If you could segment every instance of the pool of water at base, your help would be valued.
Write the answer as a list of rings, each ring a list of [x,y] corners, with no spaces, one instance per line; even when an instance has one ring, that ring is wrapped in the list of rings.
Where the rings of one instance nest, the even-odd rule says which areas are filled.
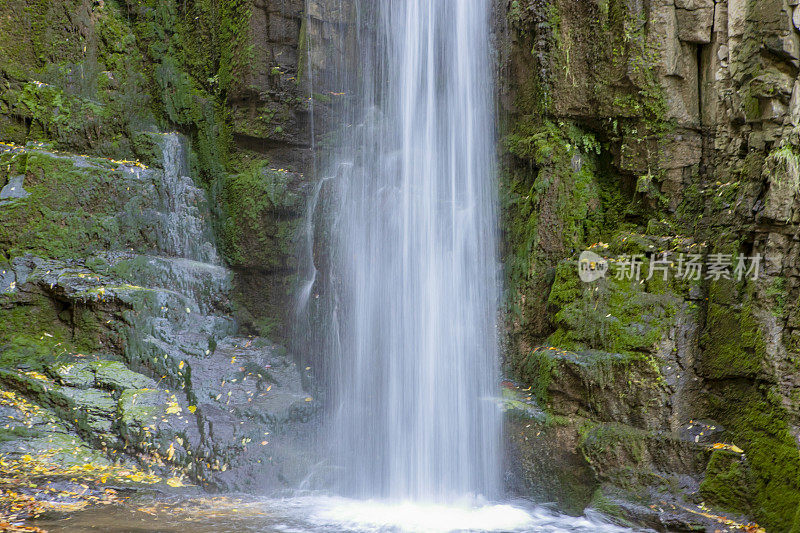
[[[41,520],[33,524],[50,532],[78,533],[87,532],[126,533],[180,532],[201,533],[309,533],[313,532],[362,533],[524,532],[551,533],[621,533],[633,531],[613,524],[600,514],[588,513],[580,518],[563,515],[547,507],[537,506],[525,501],[512,501],[504,503],[472,502],[450,505],[361,501],[329,496],[309,495],[281,498],[260,499],[244,496],[195,497],[185,498],[144,495],[137,495],[126,500],[124,504],[115,504],[74,513],[57,519]]]

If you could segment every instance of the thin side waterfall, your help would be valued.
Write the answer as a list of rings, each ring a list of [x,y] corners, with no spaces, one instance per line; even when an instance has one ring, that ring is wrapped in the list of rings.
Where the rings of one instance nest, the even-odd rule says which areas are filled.
[[[349,496],[447,502],[469,495],[495,496],[498,492],[501,421],[497,401],[498,369],[496,319],[499,292],[498,279],[494,127],[490,57],[488,0],[359,0],[355,2],[358,53],[342,67],[342,88],[347,91],[342,132],[325,168],[329,168],[331,212],[327,282],[330,302],[325,356],[331,366],[331,440],[339,492]]]
[[[176,133],[169,133],[161,136],[163,175],[156,189],[159,201],[159,215],[160,223],[156,228],[155,234],[160,252],[165,254],[217,265],[221,263],[213,242],[213,238],[209,225],[203,218],[203,211],[207,209],[207,201],[202,190],[197,187],[192,179],[186,158],[187,150],[184,139]]]

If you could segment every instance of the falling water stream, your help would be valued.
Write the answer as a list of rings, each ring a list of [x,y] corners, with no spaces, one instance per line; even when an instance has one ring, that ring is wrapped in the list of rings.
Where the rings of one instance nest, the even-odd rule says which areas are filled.
[[[362,6],[375,31],[362,33],[363,45],[373,50],[371,72],[363,72],[351,101],[360,123],[344,138],[336,156],[335,217],[331,241],[332,273],[338,295],[338,344],[328,348],[335,367],[332,373],[333,405],[332,435],[340,492],[351,496],[447,502],[468,495],[496,496],[499,479],[500,412],[494,399],[498,373],[495,320],[498,297],[498,274],[494,169],[494,137],[487,1],[431,0],[390,0]]]

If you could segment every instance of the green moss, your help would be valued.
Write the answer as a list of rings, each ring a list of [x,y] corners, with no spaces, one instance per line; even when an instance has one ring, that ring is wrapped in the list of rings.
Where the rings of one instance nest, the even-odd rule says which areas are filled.
[[[676,316],[679,299],[659,285],[664,281],[655,277],[644,285],[635,280],[617,279],[613,273],[604,279],[592,284],[583,283],[578,276],[576,262],[564,261],[558,266],[548,302],[555,311],[554,321],[557,328],[548,340],[548,344],[572,351],[591,349],[630,355],[651,353],[672,325]],[[642,269],[644,279],[648,268],[646,260]]]
[[[6,340],[0,342],[0,368],[17,368],[35,370],[39,370],[43,369],[45,365],[53,361],[58,353],[60,353],[57,349],[56,344],[49,341],[42,343],[43,339],[22,335],[18,335]]]
[[[144,90],[143,67],[139,55],[129,53],[136,42],[116,3],[110,0],[103,5],[87,9],[85,5],[71,0],[59,6],[44,1],[24,2],[8,0],[0,28],[0,49],[11,52],[6,55],[0,52],[0,85],[6,85],[0,93],[0,124],[4,138],[21,143],[31,140],[56,141],[61,149],[91,153],[118,158],[128,158],[132,155],[130,141],[134,130],[149,122],[148,97]]]
[[[26,295],[23,301],[15,300],[13,296],[0,297],[0,368],[27,368],[41,370],[68,352],[88,352],[98,348],[101,334],[101,328],[98,317],[89,309],[80,307],[72,308],[71,312],[64,309],[60,303],[46,296],[31,292]]]
[[[760,102],[758,98],[748,94],[743,99],[743,104],[744,112],[746,120],[751,122],[760,120],[762,114]]]
[[[131,144],[133,152],[137,159],[148,166],[155,167],[161,167],[163,164],[163,159],[162,141],[157,134],[138,132],[133,135],[131,140]]]
[[[722,386],[709,400],[715,416],[726,428],[728,439],[744,450],[747,467],[744,473],[748,506],[744,508],[735,507],[734,510],[744,513],[748,512],[769,531],[800,531],[800,523],[795,515],[800,504],[800,452],[786,420],[786,413],[779,398],[766,386],[732,382]],[[744,504],[729,491],[717,492],[716,496],[723,499],[727,505],[740,505]],[[729,476],[736,472],[717,463],[718,472],[705,487],[711,490],[719,487],[713,483],[717,477],[723,473]]]
[[[299,85],[303,81],[305,80],[304,76],[308,67],[307,63],[309,59],[309,46],[307,22],[309,17],[303,15],[301,23],[298,41],[298,60],[297,73],[295,83]]]
[[[24,439],[34,439],[40,437],[42,433],[36,430],[30,429],[26,427],[13,427],[9,429],[0,428],[0,444],[7,442],[12,442]]]
[[[63,61],[76,61],[80,59],[82,46],[86,43],[81,34],[70,34],[70,30],[75,29],[76,25],[87,22],[79,7],[81,3],[77,0],[66,0],[63,5],[56,6],[46,0],[7,0],[4,4],[4,15],[0,21],[0,66],[10,76],[21,77],[41,69],[48,64],[57,64]],[[70,13],[74,14],[75,21],[70,20]]]
[[[252,54],[248,41],[249,37],[250,5],[244,0],[237,0],[219,3],[212,0],[200,0],[189,4],[175,0],[147,0],[143,6],[131,6],[139,47],[145,51],[152,65],[147,70],[157,109],[168,123],[179,127],[192,136],[193,147],[198,156],[199,170],[207,185],[221,179],[229,160],[229,150],[232,139],[231,119],[227,105],[228,94],[241,77]]]
[[[571,391],[568,396],[585,407],[581,416],[589,417],[608,408],[609,395],[625,399],[632,395],[633,409],[647,409],[657,404],[663,385],[660,364],[654,357],[642,354],[628,355],[591,350],[576,353],[551,347],[540,347],[530,352],[514,370],[526,383],[531,384],[531,392],[539,404],[553,412],[565,413],[572,417],[576,416],[571,402],[568,412],[561,411],[563,396],[551,397],[551,391]]]
[[[788,414],[780,398],[769,385],[758,381],[767,358],[766,341],[752,307],[754,286],[749,285],[742,288],[728,282],[713,284],[709,296],[708,317],[703,339],[704,350],[699,365],[703,374],[714,380],[709,402],[711,417],[727,429],[726,439],[744,450],[745,466],[724,463],[721,456],[709,465],[705,489],[723,505],[737,512],[748,513],[768,530],[785,531],[800,531],[800,525],[795,516],[800,500],[800,452],[787,422]],[[734,476],[742,476],[745,481],[745,495],[725,487],[725,481]]]
[[[749,512],[749,496],[747,492],[745,467],[740,455],[729,451],[715,450],[707,466],[704,479],[700,486],[700,494],[706,502],[731,512]]]
[[[598,472],[603,472],[619,465],[637,465],[642,463],[646,449],[646,443],[650,433],[620,424],[599,424],[584,426],[581,430],[581,438],[579,444],[579,449],[588,463]]]
[[[766,292],[767,297],[771,298],[773,301],[772,313],[777,317],[784,317],[787,302],[786,299],[788,291],[786,285],[786,277],[775,277],[772,281]]]
[[[8,298],[0,298],[0,367],[5,368],[25,367],[38,370],[72,346],[72,329],[58,318],[59,309],[53,301],[43,296],[32,295],[25,303],[18,303]]]
[[[602,185],[597,176],[597,157],[602,152],[594,136],[571,124],[542,121],[533,116],[520,119],[514,131],[503,140],[509,152],[529,166],[505,174],[501,188],[506,236],[509,247],[505,257],[510,304],[521,313],[519,296],[527,292],[530,286],[537,283],[546,272],[553,255],[580,249],[599,237],[603,224]]]
[[[282,325],[280,320],[278,318],[271,316],[265,316],[254,320],[254,325],[258,335],[267,338],[274,338]]]
[[[222,224],[222,251],[233,266],[255,266],[261,269],[280,270],[288,266],[286,262],[292,255],[299,219],[297,212],[301,203],[300,195],[293,189],[291,174],[267,169],[264,161],[255,161],[244,173],[226,176],[221,195],[224,206],[225,218]]]
[[[708,378],[716,379],[738,377],[756,377],[762,369],[766,355],[766,346],[760,330],[760,326],[746,295],[739,292],[731,282],[719,282],[711,285],[707,310],[706,329],[703,338],[704,350],[700,365],[701,373]],[[744,300],[745,304],[734,303]]]
[[[102,330],[102,326],[99,318],[95,312],[83,306],[76,306],[73,311],[72,322],[74,332],[72,341],[76,348],[85,352],[94,352],[101,348],[100,339]]]
[[[543,405],[547,405],[550,399],[549,388],[551,383],[558,376],[558,363],[547,348],[539,348],[531,351],[526,357],[522,359],[520,367],[518,371],[520,376],[524,379],[526,383],[530,383],[532,387],[532,391],[536,399]]]
[[[112,198],[107,195],[117,177],[110,169],[117,166],[106,160],[96,160],[87,165],[78,165],[78,159],[34,151],[24,154],[5,154],[0,157],[0,163],[15,164],[16,159],[25,160],[25,188],[32,196],[0,208],[5,223],[0,226],[0,249],[13,256],[31,253],[46,257],[70,258],[87,255],[90,251],[110,248],[112,243],[123,241],[120,233],[117,202],[125,200],[126,191],[121,191]],[[127,192],[128,197],[135,193]]]

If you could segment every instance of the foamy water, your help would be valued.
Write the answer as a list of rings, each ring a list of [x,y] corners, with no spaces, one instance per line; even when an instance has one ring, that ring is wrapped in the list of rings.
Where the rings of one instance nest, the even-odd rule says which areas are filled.
[[[157,498],[137,495],[123,505],[105,507],[72,514],[68,518],[43,521],[36,524],[52,533],[61,532],[78,533],[101,530],[105,533],[153,532],[232,533],[384,533],[511,532],[562,533],[621,533],[633,531],[612,524],[600,515],[571,517],[524,502],[505,504],[469,501],[451,505],[444,505],[355,500],[338,497],[311,495],[281,499],[256,499],[246,496],[234,497]]]

